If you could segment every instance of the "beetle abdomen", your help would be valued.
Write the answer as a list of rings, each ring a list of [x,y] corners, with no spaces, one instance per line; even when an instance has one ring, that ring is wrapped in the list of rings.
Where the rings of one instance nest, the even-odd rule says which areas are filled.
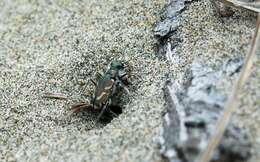
[[[105,105],[108,101],[110,97],[112,89],[113,89],[114,83],[115,81],[112,79],[108,79],[110,80],[104,80],[97,85],[96,90],[94,101],[94,108],[97,109],[102,109],[103,105]]]

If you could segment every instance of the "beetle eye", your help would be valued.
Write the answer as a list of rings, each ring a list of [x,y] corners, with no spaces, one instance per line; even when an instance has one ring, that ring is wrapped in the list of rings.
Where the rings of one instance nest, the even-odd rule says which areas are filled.
[[[124,64],[120,64],[116,67],[119,69],[123,69],[124,68]]]
[[[119,75],[120,78],[125,78],[123,77],[127,76],[127,73],[124,71],[119,71],[118,75]]]

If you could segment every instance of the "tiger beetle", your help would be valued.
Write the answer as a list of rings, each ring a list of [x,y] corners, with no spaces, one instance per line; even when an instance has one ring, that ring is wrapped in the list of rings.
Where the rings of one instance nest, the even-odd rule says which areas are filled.
[[[99,111],[99,114],[97,118],[97,121],[101,119],[101,118],[105,112],[110,114],[113,118],[118,116],[116,112],[120,112],[123,111],[118,109],[121,109],[118,105],[120,99],[122,95],[124,90],[128,93],[130,93],[129,92],[126,86],[130,84],[129,79],[129,75],[125,65],[122,61],[115,60],[110,63],[110,64],[104,75],[99,74],[96,79],[96,81],[95,81],[91,79],[92,82],[95,86],[95,91],[93,94],[89,103],[83,102],[78,103],[72,106],[71,111],[72,109],[72,113],[76,113],[83,109],[93,108],[95,110]]]
[[[99,72],[95,81],[91,79],[90,81],[95,85],[95,91],[92,96],[90,102],[80,102],[72,106],[71,110],[71,114],[76,113],[77,113],[82,109],[86,109],[91,108],[95,110],[99,111],[99,116],[98,114],[97,121],[99,121],[105,112],[109,114],[113,117],[117,117],[118,115],[117,114],[121,113],[122,109],[118,106],[120,99],[123,93],[123,91],[126,91],[129,95],[129,89],[128,91],[127,87],[130,83],[129,78],[129,70],[126,65],[122,62],[117,60],[113,60],[110,64],[103,76]],[[65,95],[56,93],[46,93],[43,97],[47,98],[60,99],[66,100],[67,98]]]

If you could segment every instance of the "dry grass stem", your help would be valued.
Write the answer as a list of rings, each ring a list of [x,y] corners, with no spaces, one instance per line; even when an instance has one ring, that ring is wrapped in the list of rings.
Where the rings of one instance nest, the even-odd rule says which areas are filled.
[[[63,100],[67,100],[67,98],[64,94],[52,93],[46,93],[42,96],[45,98],[58,99]]]
[[[250,70],[253,64],[253,59],[256,55],[257,44],[258,45],[259,45],[260,37],[260,14],[259,12],[258,16],[256,28],[256,31],[252,39],[252,42],[250,50],[246,56],[246,59],[242,69],[242,71],[239,76],[239,78],[236,83],[231,94],[230,95],[228,100],[225,106],[223,114],[217,123],[215,131],[211,137],[204,152],[203,151],[198,162],[209,162],[215,149],[218,145],[221,139],[233,113],[238,106],[238,94],[240,93],[248,78],[250,76],[251,70]]]

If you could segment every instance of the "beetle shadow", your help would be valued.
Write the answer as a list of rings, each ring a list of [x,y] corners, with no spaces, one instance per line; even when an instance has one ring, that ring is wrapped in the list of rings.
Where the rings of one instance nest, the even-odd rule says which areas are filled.
[[[97,121],[97,119],[97,118],[100,113],[101,112],[91,109],[80,110],[80,112],[76,114],[79,117],[84,120],[91,120],[95,121],[100,124],[105,125],[109,124],[114,118],[117,118],[122,112],[122,107],[118,106],[109,106],[108,109],[110,109],[113,113],[117,115],[116,117],[111,112],[107,111],[105,111],[101,118]]]
[[[113,119],[118,117],[122,112],[122,108],[119,106],[110,106],[107,108],[111,110],[109,111],[112,111],[112,113],[108,111],[105,111],[103,115],[100,119],[99,122],[101,122],[106,125],[106,124],[110,123]],[[116,116],[116,117],[112,114],[113,112]]]

